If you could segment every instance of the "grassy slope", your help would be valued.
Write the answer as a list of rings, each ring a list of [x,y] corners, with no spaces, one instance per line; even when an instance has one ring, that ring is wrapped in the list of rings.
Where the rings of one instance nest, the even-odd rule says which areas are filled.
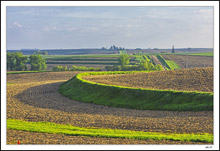
[[[117,138],[127,138],[132,139],[147,140],[145,139],[161,140],[165,139],[165,140],[186,141],[205,142],[209,142],[209,143],[213,142],[213,135],[211,134],[206,133],[202,134],[176,134],[168,133],[146,132],[138,131],[122,130],[112,129],[90,128],[85,128],[77,127],[69,125],[64,125],[47,122],[30,122],[13,119],[8,119],[7,122],[7,128],[10,129],[21,130],[25,131],[38,132],[45,133],[62,134],[78,136],[100,137]]]
[[[209,93],[203,92],[204,93],[195,92],[191,92],[160,90],[152,90],[141,88],[132,88],[120,86],[116,86],[97,83],[87,81],[81,78],[81,76],[100,74],[117,74],[130,73],[134,73],[134,71],[124,72],[99,72],[85,73],[81,73],[77,75],[68,81],[61,85],[59,92],[65,96],[69,97],[70,99],[77,100],[85,102],[117,107],[147,110],[162,110],[185,111],[208,111],[213,110],[213,93]]]

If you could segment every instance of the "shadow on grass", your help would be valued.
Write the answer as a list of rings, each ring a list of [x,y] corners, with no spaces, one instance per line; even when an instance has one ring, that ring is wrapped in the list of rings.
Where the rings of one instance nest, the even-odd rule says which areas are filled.
[[[197,116],[197,114],[193,112],[186,112],[170,111],[166,111],[144,110],[139,110],[133,109],[119,108],[100,105],[98,105],[90,103],[86,103],[78,101],[72,100],[62,95],[58,92],[58,90],[59,86],[64,82],[56,82],[58,83],[53,83],[47,84],[31,87],[30,88],[15,96],[15,98],[22,102],[22,103],[39,108],[51,109],[56,110],[67,112],[76,113],[97,114],[102,115],[110,115],[123,116],[144,117],[151,117],[155,118],[168,117],[175,117],[179,116],[182,117]],[[204,113],[202,116],[209,116]]]

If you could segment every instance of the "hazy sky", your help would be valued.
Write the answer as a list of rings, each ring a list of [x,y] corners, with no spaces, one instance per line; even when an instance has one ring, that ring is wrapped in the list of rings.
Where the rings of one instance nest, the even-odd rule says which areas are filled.
[[[42,49],[51,48],[94,48],[109,47],[112,45],[121,46],[127,48],[171,48],[173,44],[177,48],[189,47],[196,48],[213,48],[213,7],[17,7],[7,6],[7,49],[36,48]]]

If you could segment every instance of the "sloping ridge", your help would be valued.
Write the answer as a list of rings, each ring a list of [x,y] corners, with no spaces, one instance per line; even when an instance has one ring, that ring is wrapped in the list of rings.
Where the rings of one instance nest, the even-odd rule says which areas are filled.
[[[116,72],[100,72],[82,73],[78,74],[71,79],[64,83],[60,86],[59,91],[62,95],[66,96],[71,99],[85,102],[117,107],[146,110],[160,110],[183,111],[213,111],[213,93],[205,92],[189,92],[183,91],[161,90],[155,90],[140,88],[134,88],[119,86],[102,84],[84,80],[81,76],[94,75],[117,74],[122,74],[135,73],[138,71],[118,71]]]

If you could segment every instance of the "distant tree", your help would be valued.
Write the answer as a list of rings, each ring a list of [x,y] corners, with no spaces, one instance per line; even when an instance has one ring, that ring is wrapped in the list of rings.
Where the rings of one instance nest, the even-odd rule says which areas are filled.
[[[153,70],[154,66],[153,63],[152,63],[146,59],[142,59],[140,62],[139,68],[142,70],[146,70],[149,71]]]
[[[15,70],[16,64],[16,60],[14,54],[15,53],[9,53],[8,51],[7,56],[7,70]]]
[[[186,51],[190,52],[192,50],[189,46],[189,49],[188,47]]]
[[[60,65],[53,67],[53,69],[51,70],[56,71],[66,71],[66,66],[65,68],[62,66],[58,66]]]
[[[89,67],[88,70],[90,71],[94,71],[97,70],[93,67]]]
[[[73,65],[72,66],[70,69],[71,71],[75,71],[79,68],[77,66]]]
[[[113,67],[111,66],[105,66],[105,70],[109,71],[113,71]]]
[[[46,51],[44,52],[40,53],[43,55],[48,55],[48,52]]]
[[[27,62],[27,57],[22,55],[22,52],[15,52],[11,53],[7,53],[7,66],[8,70],[22,71],[27,70],[27,67],[25,63]]]
[[[159,64],[154,66],[154,70],[161,71],[163,70],[163,67]]]
[[[66,65],[64,69],[66,71],[68,71],[68,69]]]
[[[84,66],[78,66],[78,71],[88,71],[90,69],[88,67]]]
[[[162,51],[159,53],[169,53],[166,51]]]
[[[38,71],[45,70],[47,68],[46,64],[46,60],[40,55],[32,55],[28,58],[30,59],[31,70]]]
[[[120,71],[121,70],[121,66],[114,65],[113,67],[113,71]]]
[[[52,68],[52,71],[58,71],[58,70],[57,66],[56,66]]]
[[[115,45],[112,46],[108,49],[113,50],[120,50],[120,48],[115,46]],[[121,48],[122,50],[124,49],[122,48]]]
[[[141,48],[137,48],[134,50],[143,50]]]
[[[172,53],[175,53],[174,46],[174,44],[172,48]]]
[[[121,68],[124,68],[127,64],[128,66],[130,58],[126,51],[120,51],[119,64],[120,62]]]

